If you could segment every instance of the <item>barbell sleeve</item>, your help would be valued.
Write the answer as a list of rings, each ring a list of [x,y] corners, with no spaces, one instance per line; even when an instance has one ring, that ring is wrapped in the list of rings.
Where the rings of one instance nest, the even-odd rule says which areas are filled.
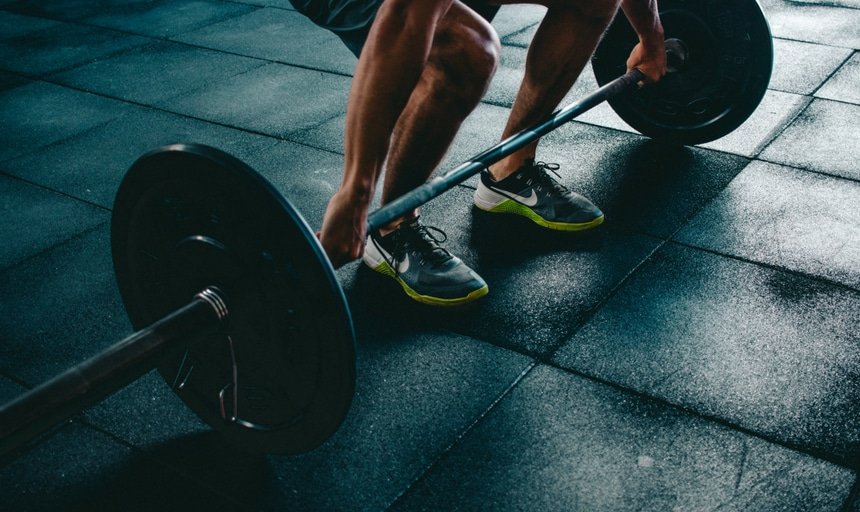
[[[216,332],[227,313],[226,303],[217,289],[207,288],[192,299],[189,303],[149,326],[134,333],[89,359],[71,368],[4,405],[0,409],[0,459],[51,428],[124,387],[152,369],[163,354],[198,337]]]
[[[431,179],[424,184],[392,201],[369,215],[368,220],[368,228],[369,232],[380,228],[403,216],[478,173],[488,166],[499,161],[608,99],[636,86],[646,78],[637,68],[601,87],[587,96],[553,113],[545,120],[530,128],[517,133],[479,154],[443,175]]]

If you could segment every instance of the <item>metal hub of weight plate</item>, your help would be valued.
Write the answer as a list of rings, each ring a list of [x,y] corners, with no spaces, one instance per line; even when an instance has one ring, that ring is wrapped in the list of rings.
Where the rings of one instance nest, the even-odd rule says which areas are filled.
[[[687,54],[685,62],[658,83],[607,100],[618,115],[633,128],[650,137],[682,144],[699,144],[720,138],[737,128],[752,114],[766,92],[772,69],[773,53],[772,40],[768,24],[756,0],[660,0],[658,4],[666,39],[677,38]],[[592,59],[592,67],[598,83],[602,85],[624,74],[628,57],[638,38],[624,15],[619,13],[602,40]]]
[[[354,392],[355,370],[354,328],[342,290],[316,237],[297,211],[264,179],[239,160],[212,148],[196,145],[176,145],[155,150],[140,158],[129,170],[117,193],[112,223],[112,249],[118,285],[134,328],[140,329],[189,302],[196,293],[209,286],[216,286],[227,299],[229,312],[224,331],[204,339],[190,340],[183,350],[169,357],[157,368],[170,386],[203,420],[245,448],[270,453],[300,453],[316,447],[333,434],[345,416]]]

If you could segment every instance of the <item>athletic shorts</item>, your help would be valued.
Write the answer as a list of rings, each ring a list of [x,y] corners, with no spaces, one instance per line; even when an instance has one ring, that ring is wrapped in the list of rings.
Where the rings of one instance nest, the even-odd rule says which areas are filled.
[[[301,13],[305,15],[316,24],[331,31],[337,35],[355,55],[359,56],[366,40],[377,11],[383,0],[290,0],[291,4]],[[474,10],[488,21],[492,21],[499,8],[498,6],[490,5],[484,0],[460,0]]]

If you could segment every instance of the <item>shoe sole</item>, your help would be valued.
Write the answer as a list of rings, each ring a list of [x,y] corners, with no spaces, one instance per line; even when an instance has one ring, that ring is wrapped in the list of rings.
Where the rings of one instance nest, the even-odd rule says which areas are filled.
[[[454,298],[443,298],[420,294],[409,286],[406,282],[401,279],[387,262],[383,261],[377,265],[369,268],[379,273],[390,277],[400,284],[405,293],[412,299],[423,304],[434,306],[456,306],[468,303],[476,300],[488,294],[488,284],[471,292],[466,296]]]
[[[603,215],[585,223],[568,223],[564,222],[550,221],[542,217],[530,208],[512,199],[506,198],[497,203],[486,200],[476,193],[474,203],[477,208],[490,213],[515,214],[526,218],[538,225],[551,230],[572,232],[592,229],[602,224],[604,221],[605,216]],[[490,190],[494,194],[496,193]]]

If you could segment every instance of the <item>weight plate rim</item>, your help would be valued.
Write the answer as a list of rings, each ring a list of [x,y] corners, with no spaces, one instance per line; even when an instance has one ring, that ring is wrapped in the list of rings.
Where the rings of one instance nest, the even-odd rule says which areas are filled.
[[[762,30],[762,42],[766,46],[758,50],[763,58],[762,67],[759,71],[760,81],[764,86],[753,95],[747,97],[743,108],[734,108],[729,112],[710,120],[711,124],[716,123],[729,123],[722,127],[718,124],[707,130],[707,124],[682,128],[670,128],[643,121],[623,95],[608,99],[608,102],[617,115],[628,125],[640,134],[661,142],[682,145],[696,145],[711,142],[727,135],[737,129],[753,115],[767,92],[773,70],[774,58],[773,36],[770,25],[758,0],[746,0],[750,6],[749,10],[756,19],[750,23],[758,23]],[[623,70],[614,74],[600,72],[598,62],[601,57],[601,49],[599,44],[592,58],[592,71],[597,83],[601,86],[623,74]],[[659,4],[661,12],[677,10],[677,6],[670,2],[668,8],[665,4]],[[616,19],[605,32],[604,38],[619,20]],[[616,16],[623,17],[620,11]]]
[[[349,339],[348,347],[338,345],[337,374],[343,386],[337,402],[344,405],[331,415],[339,418],[331,428],[316,429],[305,434],[315,434],[314,439],[302,438],[307,442],[291,446],[289,442],[273,445],[271,435],[241,427],[212,417],[211,409],[201,412],[202,402],[196,403],[185,394],[178,393],[185,403],[207,423],[230,439],[253,451],[296,454],[311,450],[332,436],[348,413],[355,391],[356,337],[351,313],[343,290],[336,278],[334,270],[308,224],[301,215],[269,181],[240,160],[220,150],[202,144],[171,144],[149,151],[135,162],[126,174],[117,192],[111,224],[111,241],[114,267],[121,296],[133,325],[137,329],[145,327],[152,319],[142,317],[133,302],[135,298],[133,278],[127,265],[129,256],[124,249],[130,238],[123,228],[133,218],[135,186],[139,184],[146,167],[161,158],[198,158],[229,169],[223,172],[241,174],[242,179],[253,179],[249,187],[261,190],[289,219],[293,226],[304,234],[302,250],[309,250],[314,256],[325,279],[325,301],[330,302],[338,311],[339,324],[331,327],[338,341]],[[333,373],[331,369],[321,369],[317,372]],[[323,406],[313,403],[310,410]],[[168,376],[161,373],[169,383]]]

